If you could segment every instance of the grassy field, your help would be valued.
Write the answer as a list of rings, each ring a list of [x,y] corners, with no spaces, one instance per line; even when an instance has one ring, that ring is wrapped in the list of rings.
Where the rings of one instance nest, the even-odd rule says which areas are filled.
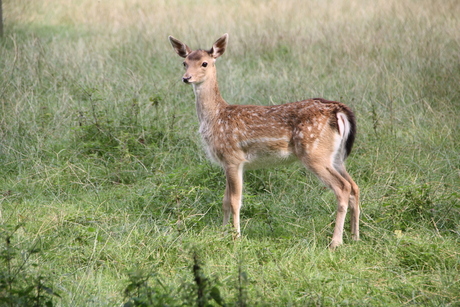
[[[0,306],[219,306],[460,306],[460,3],[456,0],[413,0],[243,1],[115,0],[111,1],[3,0],[4,32],[0,47]],[[362,191],[361,241],[353,242],[347,231],[344,245],[333,253],[327,249],[332,233],[335,214],[335,196],[299,165],[247,172],[242,213],[242,239],[235,241],[221,229],[221,202],[225,185],[223,172],[207,160],[200,142],[192,88],[181,83],[182,60],[174,53],[166,37],[171,34],[194,48],[208,48],[224,33],[231,34],[228,49],[217,65],[221,92],[230,104],[276,104],[316,97],[345,102],[356,112],[359,134],[346,166]]]

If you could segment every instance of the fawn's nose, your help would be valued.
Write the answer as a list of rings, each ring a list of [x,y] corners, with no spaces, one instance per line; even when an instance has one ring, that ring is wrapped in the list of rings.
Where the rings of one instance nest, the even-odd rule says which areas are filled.
[[[185,83],[189,83],[189,81],[191,78],[191,76],[184,76],[182,79],[183,82]]]

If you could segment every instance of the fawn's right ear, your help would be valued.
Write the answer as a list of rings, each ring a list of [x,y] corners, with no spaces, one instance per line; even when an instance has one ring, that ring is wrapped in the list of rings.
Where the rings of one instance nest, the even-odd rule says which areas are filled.
[[[175,38],[171,36],[169,36],[169,40],[174,49],[178,55],[184,58],[188,56],[192,51],[188,46]]]

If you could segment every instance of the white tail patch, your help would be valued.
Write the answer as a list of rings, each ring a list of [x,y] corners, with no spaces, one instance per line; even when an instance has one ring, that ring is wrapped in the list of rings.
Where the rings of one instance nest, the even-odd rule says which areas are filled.
[[[347,116],[343,113],[338,112],[337,114],[337,118],[339,134],[343,140],[350,132],[350,125]]]

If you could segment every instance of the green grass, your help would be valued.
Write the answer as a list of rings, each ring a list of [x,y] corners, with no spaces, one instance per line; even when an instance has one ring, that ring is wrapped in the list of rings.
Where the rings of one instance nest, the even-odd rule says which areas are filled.
[[[135,306],[220,305],[235,306],[456,306],[460,304],[460,74],[459,57],[460,5],[455,1],[240,1],[83,1],[77,2],[8,0],[3,3],[5,34],[0,43],[0,295],[5,306],[51,303],[58,306]],[[221,228],[221,203],[225,185],[223,172],[206,159],[199,137],[192,89],[181,83],[181,62],[166,39],[171,34],[195,48],[207,48],[226,31],[231,35],[227,52],[217,63],[221,92],[230,104],[275,104],[315,97],[341,101],[352,107],[358,117],[358,138],[346,166],[362,191],[362,240],[354,243],[347,231],[344,245],[335,252],[328,251],[335,214],[335,197],[299,165],[246,172],[241,240],[233,241],[230,228],[226,234]]]

